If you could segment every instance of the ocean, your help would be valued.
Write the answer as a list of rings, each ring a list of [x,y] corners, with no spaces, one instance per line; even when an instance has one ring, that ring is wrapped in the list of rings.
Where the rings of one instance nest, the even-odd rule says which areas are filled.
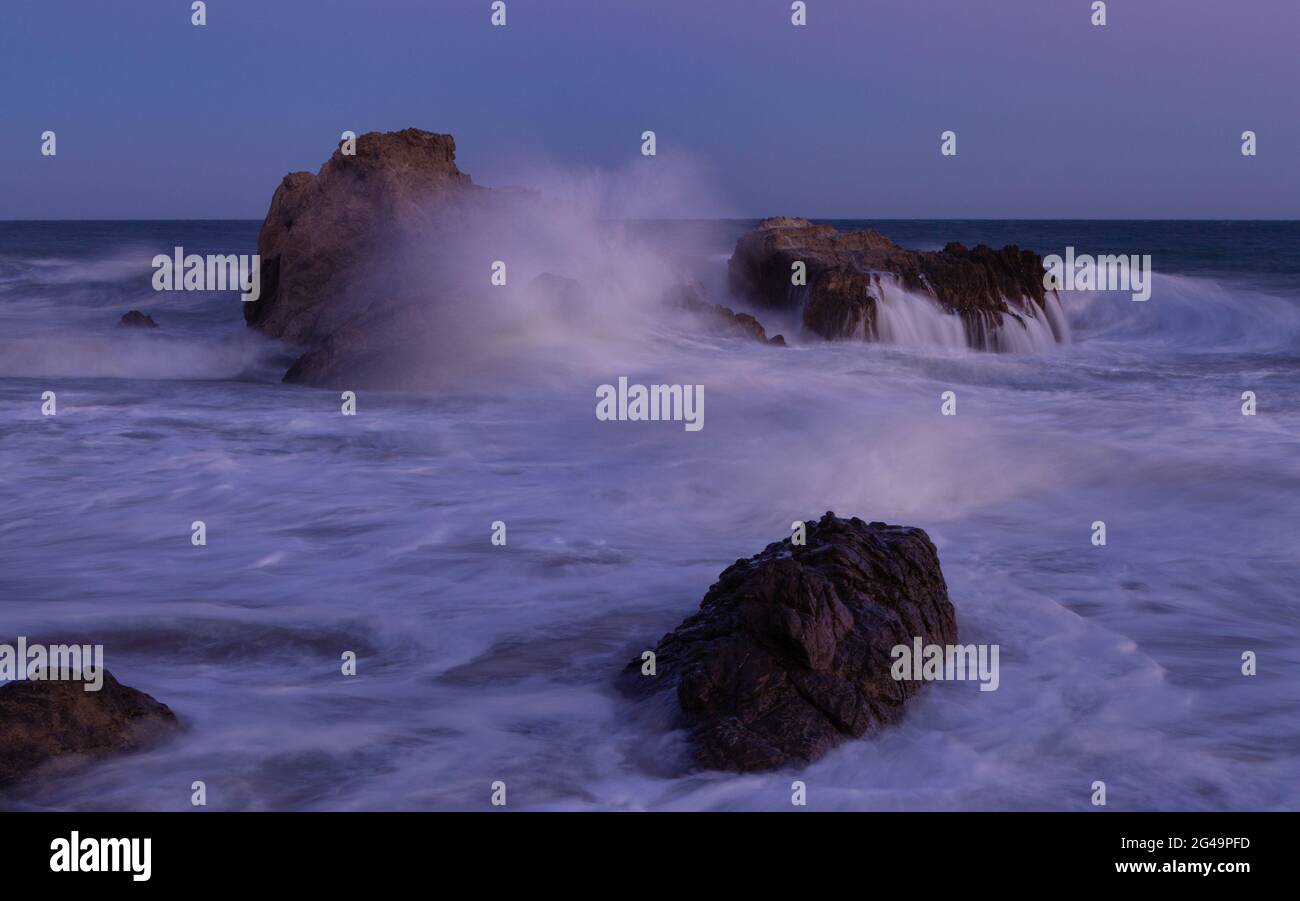
[[[459,378],[436,392],[358,391],[356,417],[340,415],[340,393],[280,382],[296,353],[246,329],[237,293],[152,291],[150,261],[156,253],[255,253],[259,222],[2,222],[0,243],[0,637],[102,644],[111,673],[172,707],[187,728],[176,740],[0,792],[0,806],[21,809],[189,809],[192,783],[204,781],[210,810],[488,809],[492,782],[506,782],[510,809],[790,809],[791,781],[805,781],[811,810],[1088,810],[1099,780],[1112,810],[1298,809],[1300,801],[1300,222],[839,221],[840,228],[875,227],[907,247],[1016,243],[1040,252],[1151,254],[1155,275],[1149,302],[1119,292],[1063,293],[1071,341],[1000,354],[975,351],[900,305],[890,345],[800,336],[795,317],[753,311],[789,348],[663,330],[607,334],[564,324],[575,355],[512,347],[509,367],[467,356]],[[612,687],[618,670],[694,611],[719,571],[826,511],[924,528],[938,547],[963,642],[1000,645],[999,690],[962,682],[929,684],[897,727],[851,742],[804,769],[746,775],[694,771],[666,713],[629,701]],[[619,233],[701,283],[724,304],[725,262],[748,221],[627,223]],[[622,375],[635,382],[705,385],[705,426],[597,421],[595,388]],[[122,330],[116,321],[131,308],[152,314],[160,330]],[[955,392],[957,416],[940,416],[942,392]],[[191,522],[206,523],[207,545],[191,545]],[[357,654],[357,676],[341,675],[340,656]],[[1244,391],[1255,392],[1258,415],[1242,416]],[[41,414],[45,391],[57,395],[57,416]],[[1106,522],[1107,545],[1092,544],[1094,521]],[[506,546],[489,541],[496,521],[507,524]],[[1257,655],[1257,675],[1242,674],[1243,653]]]

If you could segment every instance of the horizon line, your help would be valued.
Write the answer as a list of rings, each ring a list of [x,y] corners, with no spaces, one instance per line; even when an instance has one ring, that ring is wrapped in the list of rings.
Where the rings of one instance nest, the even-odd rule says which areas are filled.
[[[801,215],[784,217],[806,219],[816,222],[884,221],[895,222],[1159,222],[1193,222],[1200,223],[1257,222],[1300,223],[1300,218],[1285,218],[1263,217],[1256,218],[1184,217],[1149,218],[1117,217],[911,217],[885,216],[830,216]],[[253,217],[146,217],[124,218],[28,218],[0,219],[0,224],[75,223],[203,222],[265,222],[265,216],[259,218]],[[708,222],[740,222],[761,221],[775,216],[712,217],[688,217],[615,218],[598,220],[605,222],[661,222],[665,223]]]

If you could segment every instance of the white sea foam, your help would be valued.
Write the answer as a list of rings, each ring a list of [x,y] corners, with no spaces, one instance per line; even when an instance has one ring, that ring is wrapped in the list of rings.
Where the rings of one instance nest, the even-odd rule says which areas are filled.
[[[194,772],[223,787],[208,802],[223,809],[483,808],[492,780],[508,781],[512,808],[788,808],[790,775],[690,774],[668,711],[635,705],[609,688],[621,666],[692,612],[721,569],[825,510],[925,527],[938,547],[963,642],[1001,646],[999,691],[958,683],[928,684],[899,726],[843,746],[805,770],[812,807],[824,809],[1086,809],[1091,781],[1105,779],[1113,808],[1284,809],[1300,806],[1295,686],[1300,680],[1294,499],[1300,488],[1296,357],[1270,358],[1294,341],[1295,299],[1268,298],[1200,280],[1158,276],[1150,302],[1072,295],[1036,322],[1061,335],[1067,315],[1073,343],[1052,353],[955,353],[952,316],[886,290],[881,321],[896,343],[809,342],[787,349],[673,333],[640,311],[657,293],[663,260],[629,234],[610,243],[586,230],[566,261],[595,260],[609,247],[587,315],[549,323],[534,309],[526,327],[502,332],[505,366],[484,332],[457,361],[465,377],[456,387],[420,395],[361,391],[357,417],[340,416],[337,393],[283,385],[259,363],[251,381],[228,380],[247,360],[238,346],[204,357],[195,344],[115,331],[40,352],[25,344],[58,307],[15,314],[0,350],[0,499],[0,607],[9,632],[102,642],[114,675],[168,703],[188,724],[183,736],[145,753],[114,758],[6,798],[11,807],[185,808]],[[615,429],[592,417],[593,374],[707,386],[708,429]],[[243,332],[237,303],[200,333],[214,346]],[[1244,649],[1266,651],[1270,676],[1240,677],[1236,662]],[[1260,392],[1268,416],[1240,417],[1234,402],[1244,384]],[[40,390],[60,390],[59,416],[39,416]],[[342,651],[358,653],[359,679],[339,675]],[[1091,546],[1089,523],[1108,521],[1110,545]],[[958,416],[939,416],[941,391],[958,394]],[[192,520],[208,523],[208,546],[189,545]],[[492,521],[508,523],[508,546],[490,544]],[[1249,348],[1203,361],[1205,350]]]

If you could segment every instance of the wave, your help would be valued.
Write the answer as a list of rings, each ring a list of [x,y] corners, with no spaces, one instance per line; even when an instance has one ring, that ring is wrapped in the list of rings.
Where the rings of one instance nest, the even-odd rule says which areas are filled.
[[[1065,294],[1066,309],[1081,340],[1157,344],[1173,349],[1189,351],[1293,351],[1300,348],[1300,304],[1296,300],[1200,277],[1154,274],[1151,299],[1136,303],[1127,292],[1072,292]]]
[[[1017,353],[1047,351],[1062,343],[1069,343],[1071,334],[1067,317],[1058,298],[1049,294],[1042,309],[1028,299],[1008,301],[1009,312],[998,314],[996,319],[973,325],[957,313],[945,311],[931,298],[905,289],[895,278],[882,275],[876,287],[876,339],[882,343],[895,345],[964,348],[974,348]]]
[[[153,272],[152,259],[158,250],[142,247],[118,250],[111,255],[97,258],[48,256],[0,256],[0,283],[30,283],[36,285],[68,285],[114,283],[138,278],[146,287]]]
[[[966,322],[960,314],[947,312],[930,297],[906,290],[895,280],[884,276],[873,290],[876,301],[876,341],[906,347],[976,348],[1011,353],[1043,352],[1074,341],[1143,344],[1188,352],[1257,351],[1294,351],[1300,348],[1300,301],[1202,277],[1155,274],[1151,299],[1137,303],[1127,292],[1064,292],[1059,297],[1049,293],[1042,309],[1029,300],[1007,301],[1012,310],[983,326]]]
[[[108,334],[49,334],[38,337],[0,339],[0,377],[70,377],[174,380],[179,379],[229,379],[253,377],[278,379],[286,363],[286,349],[254,332],[241,330],[223,338],[183,337],[123,330]]]

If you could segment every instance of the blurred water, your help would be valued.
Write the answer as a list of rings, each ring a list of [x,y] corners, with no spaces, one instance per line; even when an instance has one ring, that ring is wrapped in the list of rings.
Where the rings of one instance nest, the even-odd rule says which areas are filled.
[[[788,808],[791,773],[750,776],[688,772],[665,710],[637,707],[611,691],[612,675],[691,612],[721,569],[826,510],[924,527],[937,543],[964,641],[1001,644],[1001,689],[982,693],[971,682],[929,685],[898,728],[842,747],[799,774],[818,809],[1086,809],[1096,779],[1113,809],[1293,809],[1300,805],[1300,556],[1295,498],[1300,494],[1300,299],[1285,287],[1298,232],[1273,223],[1232,225],[1249,264],[1234,272],[1212,223],[1197,242],[1177,240],[1188,224],[1129,223],[1106,239],[1106,223],[1004,223],[911,223],[882,231],[915,246],[1014,240],[1038,250],[1153,252],[1158,275],[1151,301],[1133,304],[1126,295],[1065,295],[1074,343],[1041,353],[1011,354],[805,341],[771,314],[796,345],[786,350],[664,331],[576,365],[541,353],[507,375],[472,372],[452,389],[425,394],[360,392],[358,417],[340,416],[338,394],[278,382],[293,353],[244,330],[237,294],[154,294],[148,260],[178,243],[194,253],[252,253],[258,223],[0,223],[0,635],[103,643],[114,675],[171,705],[188,729],[172,743],[10,791],[0,805],[32,808],[187,809],[192,781],[205,780],[212,809],[486,808],[492,780],[507,781],[511,808]],[[622,374],[634,381],[706,385],[706,428],[690,434],[675,423],[598,423],[594,387]],[[648,242],[681,251],[719,300],[726,255],[745,222],[646,225]],[[159,332],[125,332],[114,325],[132,307],[154,314]],[[1260,416],[1240,416],[1241,391],[1257,392]],[[958,416],[939,416],[940,393],[957,392]],[[208,546],[190,546],[190,522],[207,522]],[[1107,522],[1108,547],[1090,545],[1090,523]],[[1239,674],[1244,650],[1259,654],[1259,676]],[[359,676],[340,675],[340,654],[358,653]],[[508,546],[490,545],[492,521],[507,522]],[[58,392],[58,416],[40,415],[44,390]]]

